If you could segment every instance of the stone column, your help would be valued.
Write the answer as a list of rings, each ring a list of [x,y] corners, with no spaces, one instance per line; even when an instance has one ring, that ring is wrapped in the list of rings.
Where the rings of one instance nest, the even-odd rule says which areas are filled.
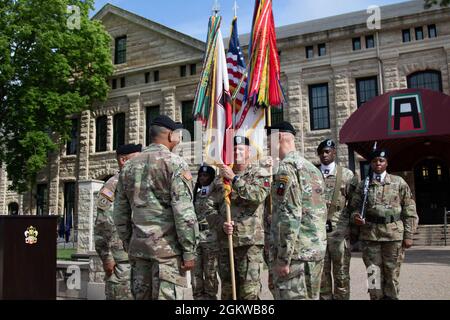
[[[398,59],[396,56],[395,58],[393,58],[383,59],[383,65],[384,83],[385,93],[391,91],[396,90],[400,88],[399,80]]]
[[[305,128],[308,128],[309,124],[305,122],[302,110],[303,106],[302,105],[301,78],[301,74],[299,70],[297,71],[293,71],[286,73],[287,79],[287,90],[286,94],[288,102],[285,108],[284,114],[286,118],[298,131],[297,138],[297,144],[301,148],[299,149],[304,155],[305,147],[304,140]]]
[[[161,106],[161,114],[169,116],[172,119],[176,121],[176,88],[177,87],[174,86],[170,87],[162,88],[163,102]]]
[[[84,180],[89,178],[89,161],[90,147],[90,143],[95,138],[93,137],[94,133],[92,129],[90,131],[91,115],[90,111],[83,111],[80,117],[80,124],[79,147],[79,154],[78,158],[79,164],[79,170],[78,174],[80,180]]]
[[[330,109],[330,113],[334,111],[334,123],[332,123],[333,133],[333,138],[338,145],[337,153],[338,155],[338,163],[346,167],[348,166],[348,149],[346,145],[341,145],[339,142],[339,135],[342,127],[351,115],[349,82],[350,82],[348,71],[348,65],[342,65],[344,66],[333,67],[334,95],[335,100],[334,102],[335,108]]]
[[[59,198],[59,168],[60,154],[58,153],[50,157],[49,162],[49,175],[48,179],[49,187],[49,215],[63,215],[63,212],[59,212],[58,202]]]
[[[1,166],[0,168],[0,215],[5,215],[7,214],[6,201],[6,187],[7,183],[6,178],[6,172]]]
[[[129,102],[129,116],[127,128],[128,128],[128,143],[132,143],[137,144],[139,143],[140,125],[140,93],[135,93],[127,95]]]
[[[94,225],[96,216],[95,203],[97,195],[104,183],[103,181],[91,180],[80,180],[78,183],[78,244],[77,253],[88,253],[95,250],[93,235]]]
[[[443,89],[445,94],[450,95],[450,43],[447,43],[446,47],[447,61],[447,79],[445,79],[444,76],[442,80],[443,84]]]

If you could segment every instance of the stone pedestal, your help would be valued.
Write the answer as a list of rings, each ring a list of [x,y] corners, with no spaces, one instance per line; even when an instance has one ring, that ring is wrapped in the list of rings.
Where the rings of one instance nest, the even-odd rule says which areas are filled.
[[[103,181],[91,180],[83,180],[78,183],[78,233],[78,245],[77,252],[80,253],[86,254],[95,250],[94,243],[94,226],[96,215],[96,209],[95,204],[97,195],[104,183]]]

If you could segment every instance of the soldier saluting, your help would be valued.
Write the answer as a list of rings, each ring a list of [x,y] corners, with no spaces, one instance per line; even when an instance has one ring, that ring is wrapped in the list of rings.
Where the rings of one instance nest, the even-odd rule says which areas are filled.
[[[352,196],[358,184],[358,178],[348,169],[336,164],[336,145],[333,140],[327,139],[318,146],[317,153],[321,161],[320,169],[324,178],[326,187],[325,192],[328,212],[327,221],[327,248],[321,282],[321,292],[320,297],[324,300],[350,300],[350,262],[351,257],[350,234],[350,214],[348,206]]]
[[[118,184],[114,210],[114,220],[120,236],[129,255],[132,269],[132,291],[135,298],[139,300],[183,300],[183,288],[187,286],[185,271],[193,269],[199,233],[199,228],[193,205],[193,192],[192,177],[187,164],[183,159],[171,151],[180,143],[182,125],[175,122],[166,116],[159,116],[151,123],[150,134],[153,143],[138,156],[127,162],[120,175]]]
[[[413,243],[413,236],[418,223],[418,219],[415,202],[408,184],[401,177],[388,174],[386,170],[388,166],[388,152],[384,150],[378,150],[373,152],[370,158],[373,175],[369,187],[366,207],[367,211],[363,220],[359,211],[362,207],[364,196],[364,181],[359,184],[352,201],[353,214],[352,219],[356,225],[360,225],[360,238],[362,245],[363,259],[368,271],[369,281],[369,292],[371,300],[386,300],[399,299],[399,281],[400,267],[404,257],[404,250],[410,248]]]

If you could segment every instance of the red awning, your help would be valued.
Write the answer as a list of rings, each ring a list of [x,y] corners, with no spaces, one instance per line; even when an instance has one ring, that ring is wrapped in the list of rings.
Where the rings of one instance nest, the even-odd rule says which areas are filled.
[[[375,98],[362,106],[349,118],[340,131],[340,142],[344,143],[366,158],[372,149],[374,142],[378,141],[378,146],[389,150],[392,159],[401,153],[402,161],[395,161],[395,170],[409,170],[416,159],[434,154],[446,158],[450,163],[450,96],[434,91],[422,89],[408,89],[390,92]]]

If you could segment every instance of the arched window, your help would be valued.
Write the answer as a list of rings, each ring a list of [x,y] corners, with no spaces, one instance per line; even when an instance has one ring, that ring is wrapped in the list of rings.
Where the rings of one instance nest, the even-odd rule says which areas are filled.
[[[18,215],[19,211],[19,204],[15,202],[8,204],[8,214],[11,215]]]
[[[429,70],[425,71],[417,72],[412,74],[407,77],[408,88],[415,88],[419,89],[420,88],[433,90],[443,92],[442,83],[442,79],[440,71]]]

